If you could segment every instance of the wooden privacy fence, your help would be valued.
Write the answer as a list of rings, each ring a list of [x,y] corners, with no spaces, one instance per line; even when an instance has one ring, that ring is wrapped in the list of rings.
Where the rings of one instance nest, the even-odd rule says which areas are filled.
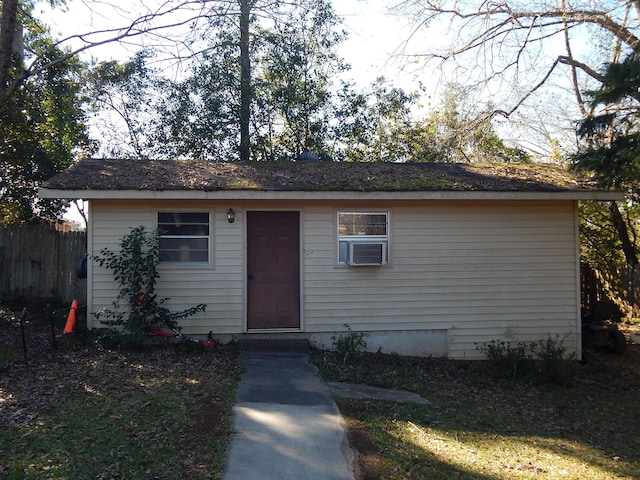
[[[581,288],[582,306],[591,306],[595,301],[608,299],[613,300],[625,316],[640,317],[640,264],[633,267],[629,266],[615,267],[610,268],[606,271],[598,271],[583,263],[581,267]]]
[[[580,272],[581,272],[581,305],[584,307],[591,307],[596,301],[608,298],[608,295],[594,270],[588,264],[582,264]]]
[[[58,232],[53,225],[1,225],[0,232],[0,299],[7,301],[48,302],[60,304],[68,304],[75,298],[81,303],[86,303],[86,280],[77,278],[78,261],[86,256],[86,232]]]

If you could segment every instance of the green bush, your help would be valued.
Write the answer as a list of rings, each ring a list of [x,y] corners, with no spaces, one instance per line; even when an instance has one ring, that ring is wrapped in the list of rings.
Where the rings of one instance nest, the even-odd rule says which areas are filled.
[[[366,351],[367,344],[365,338],[369,335],[365,332],[354,332],[348,324],[343,324],[347,331],[347,334],[335,334],[331,337],[333,349],[342,355],[343,355],[343,363],[345,363],[350,355],[360,352]]]
[[[533,380],[542,383],[563,383],[566,379],[569,371],[568,366],[568,361],[572,360],[576,357],[573,353],[568,356],[567,349],[564,344],[566,337],[561,339],[557,335],[555,339],[548,337],[544,340],[533,343],[533,349],[534,365],[535,369],[532,373]]]
[[[98,319],[104,318],[102,323],[112,328],[105,337],[107,342],[117,344],[127,343],[138,345],[155,328],[166,327],[177,330],[177,320],[191,316],[206,309],[206,304],[201,304],[175,313],[163,306],[170,298],[158,298],[155,291],[157,280],[160,276],[157,270],[159,259],[159,230],[148,232],[143,225],[134,229],[120,240],[120,251],[111,251],[106,248],[93,258],[99,265],[112,271],[119,286],[119,293],[111,309],[105,308],[95,313]],[[125,310],[121,306],[122,302],[127,303]]]
[[[574,358],[573,354],[567,356],[567,349],[564,344],[565,338],[556,337],[554,338],[548,337],[542,340],[526,343],[522,342],[514,343],[496,340],[477,345],[476,348],[486,355],[488,359],[500,374],[510,378],[519,378],[538,383],[560,383],[566,380],[568,368],[567,361]]]
[[[497,371],[509,377],[515,378],[524,374],[529,371],[531,360],[529,356],[527,345],[523,343],[512,344],[512,343],[499,340],[494,340],[477,346],[477,349],[484,353]]]

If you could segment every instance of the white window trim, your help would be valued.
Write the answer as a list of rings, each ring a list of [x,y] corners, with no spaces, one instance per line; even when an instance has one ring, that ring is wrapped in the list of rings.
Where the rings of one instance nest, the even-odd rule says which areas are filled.
[[[213,267],[214,263],[213,256],[214,221],[215,217],[214,212],[208,209],[186,208],[158,208],[154,210],[154,224],[156,229],[159,229],[158,213],[205,213],[208,215],[209,231],[209,236],[194,236],[189,238],[208,238],[207,247],[208,249],[207,262],[159,262],[159,268],[165,269],[198,268],[208,268]],[[165,236],[159,238],[185,238],[180,236],[173,236],[169,235]]]
[[[357,266],[344,261],[340,261],[340,246],[341,242],[358,243],[372,243],[383,242],[385,245],[385,251],[383,255],[384,263],[380,264],[367,264],[370,266],[386,266],[390,264],[391,222],[391,212],[388,210],[358,210],[351,209],[347,210],[336,210],[336,263],[339,267],[346,267]],[[349,213],[360,214],[368,214],[377,215],[384,214],[386,217],[386,235],[340,235],[340,215]]]

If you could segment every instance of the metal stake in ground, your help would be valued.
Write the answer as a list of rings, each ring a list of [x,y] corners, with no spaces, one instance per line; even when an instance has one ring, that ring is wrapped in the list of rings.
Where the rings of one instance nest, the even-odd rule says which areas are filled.
[[[24,358],[26,362],[28,360],[27,351],[27,347],[26,340],[25,331],[24,327],[27,315],[27,308],[25,307],[22,311],[21,317],[20,318],[20,322],[21,336],[23,348]]]

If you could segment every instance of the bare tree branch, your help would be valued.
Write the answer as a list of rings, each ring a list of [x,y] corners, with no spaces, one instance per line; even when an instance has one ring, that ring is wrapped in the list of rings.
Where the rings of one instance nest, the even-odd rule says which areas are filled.
[[[53,61],[38,57],[31,58],[29,66],[17,72],[12,82],[7,81],[9,67],[3,68],[3,58],[0,54],[0,108],[4,105],[21,85],[29,78],[42,73],[55,66],[91,49],[113,43],[130,44],[137,49],[153,47],[172,51],[171,56],[178,60],[191,58],[205,50],[196,51],[191,47],[202,38],[208,22],[216,18],[232,18],[240,16],[240,0],[165,0],[160,3],[153,3],[153,9],[145,6],[142,12],[134,14],[132,3],[120,4],[115,0],[83,0],[86,7],[93,12],[99,6],[108,7],[111,12],[116,11],[122,19],[133,13],[135,17],[123,25],[111,28],[90,30],[86,32],[68,36],[57,41],[55,45],[66,53]],[[20,0],[10,0],[2,2],[2,24],[0,34],[0,52],[5,51],[2,42],[12,44],[14,31],[9,24],[4,29],[4,23],[11,21],[11,14],[5,15],[5,11],[13,4],[17,5]],[[248,3],[264,12],[279,12],[278,8],[297,5],[295,1],[259,0],[252,0]],[[6,33],[6,39],[1,36]]]
[[[413,25],[395,54],[411,61],[421,59],[420,68],[436,65],[443,82],[460,82],[468,86],[473,86],[493,104],[494,113],[511,119],[512,124],[518,121],[514,113],[520,109],[544,108],[550,122],[562,121],[563,129],[575,131],[575,124],[569,122],[589,112],[583,96],[584,91],[597,89],[603,78],[599,72],[604,64],[609,63],[640,46],[640,0],[527,0],[482,0],[478,3],[455,0],[400,0],[391,9],[394,14],[404,14]],[[548,98],[553,104],[531,102],[533,97]],[[528,132],[531,127],[523,116],[521,124]],[[559,107],[552,118],[549,110]],[[572,103],[563,103],[571,98]],[[564,96],[570,91],[571,97]]]
[[[509,111],[499,110],[495,112],[504,116],[507,118],[511,115],[530,97],[546,83],[555,69],[560,64],[564,64],[581,70],[600,82],[602,79],[602,75],[595,71],[585,64],[567,56],[558,56],[552,65],[540,81],[535,85],[522,97],[519,100]]]
[[[560,22],[564,21],[570,26],[580,24],[592,23],[603,28],[632,48],[638,44],[638,37],[628,29],[626,25],[617,21],[610,16],[607,10],[568,9],[554,8],[535,10],[520,10],[512,7],[506,2],[485,2],[476,10],[465,11],[456,4],[456,8],[446,8],[446,3],[418,0],[408,0],[400,3],[393,7],[394,11],[406,12],[415,18],[416,26],[423,27],[438,17],[447,16],[464,20],[478,20],[493,26],[484,30],[489,33],[493,30],[505,27],[509,29],[533,26],[538,19],[554,19]]]
[[[578,81],[577,68],[574,64],[571,67],[571,77],[572,85],[577,103],[583,119],[587,116],[587,112],[584,101],[581,94]],[[572,51],[569,33],[569,28],[566,20],[563,16],[565,49],[566,49],[568,58],[574,58]],[[566,9],[566,0],[562,0],[563,10]]]

